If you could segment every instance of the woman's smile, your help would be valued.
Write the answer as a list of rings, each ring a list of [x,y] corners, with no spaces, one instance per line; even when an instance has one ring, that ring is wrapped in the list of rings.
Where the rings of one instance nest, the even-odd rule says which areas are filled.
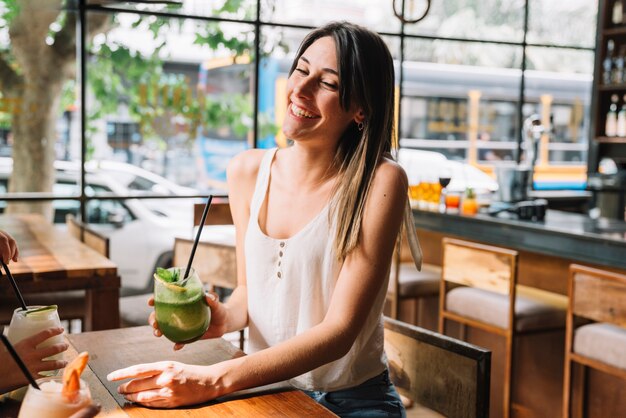
[[[316,114],[311,111],[299,106],[294,103],[290,103],[290,113],[296,117],[310,119],[319,118],[320,116]]]

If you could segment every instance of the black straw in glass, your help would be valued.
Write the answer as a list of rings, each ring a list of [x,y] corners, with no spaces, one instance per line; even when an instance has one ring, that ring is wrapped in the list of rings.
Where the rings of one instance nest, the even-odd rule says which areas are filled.
[[[13,358],[20,368],[22,372],[27,379],[34,388],[40,390],[40,388],[32,375],[12,345],[8,340],[6,336],[0,333],[0,338]]]
[[[186,279],[190,271],[192,263],[199,240],[206,218],[208,211],[212,201],[213,195],[209,195],[207,202],[205,206],[196,236],[194,242],[191,252],[190,256],[183,279]]]
[[[8,267],[5,263],[4,261],[0,260],[0,262],[5,271],[8,278],[19,301],[24,311],[26,311],[27,307],[22,295],[17,286],[16,282],[11,273]]]

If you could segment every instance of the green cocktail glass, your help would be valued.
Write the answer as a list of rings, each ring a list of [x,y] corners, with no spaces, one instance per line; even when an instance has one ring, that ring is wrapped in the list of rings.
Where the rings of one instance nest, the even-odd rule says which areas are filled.
[[[184,269],[175,267],[166,270],[160,269],[154,276],[154,303],[156,320],[161,331],[170,341],[177,343],[190,343],[200,338],[206,331],[210,322],[210,311],[205,300],[202,284],[196,272],[192,268],[187,278],[180,277],[184,274]]]

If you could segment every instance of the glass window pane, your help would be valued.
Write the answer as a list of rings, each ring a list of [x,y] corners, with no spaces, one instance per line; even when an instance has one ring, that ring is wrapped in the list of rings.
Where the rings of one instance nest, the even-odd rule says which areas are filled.
[[[423,20],[415,24],[406,25],[405,31],[409,34],[484,40],[519,42],[523,41],[524,1],[498,0],[490,0],[486,1],[467,2],[447,1],[432,1],[429,13]],[[424,2],[420,0],[405,0],[407,17],[418,13]],[[399,7],[401,0],[395,0]]]
[[[320,26],[331,21],[343,20],[362,25],[376,31],[391,33],[400,33],[400,21],[394,16],[391,2],[375,0],[321,0],[315,1],[293,0],[276,0],[271,7],[261,7],[261,20],[265,22],[291,24],[315,27]]]
[[[551,130],[539,147],[538,164],[549,164],[584,165],[587,159],[588,136],[590,127],[590,111],[593,65],[594,55],[592,51],[585,51],[550,48],[528,47],[527,52],[527,66],[533,70],[526,70],[524,118],[536,113],[545,125],[551,125]]]
[[[90,47],[91,56],[88,65],[88,117],[89,159],[117,163],[117,174],[109,175],[109,180],[116,179],[120,187],[114,193],[125,195],[136,192],[183,195],[197,194],[200,189],[225,189],[225,169],[231,157],[250,145],[253,114],[254,25],[225,22],[202,22],[197,20],[157,18],[128,13],[120,13],[116,15],[117,26],[107,32],[95,36]],[[160,29],[154,33],[155,24]]]
[[[77,188],[57,190],[55,180],[60,174],[62,160],[67,158],[69,132],[77,127],[70,118],[72,109],[76,108],[76,83],[72,78],[74,59],[74,47],[72,43],[69,50],[60,40],[73,32],[75,15],[70,11],[63,11],[55,6],[45,6],[23,9],[18,2],[0,2],[0,44],[2,67],[0,74],[0,193],[4,195],[16,193],[29,197],[34,193],[42,193],[47,196],[77,196]],[[52,202],[11,202],[3,201],[0,205],[0,212],[10,205],[13,212],[41,212],[50,220],[53,216]],[[36,25],[43,21],[46,26],[42,28]],[[24,10],[33,15],[23,16]],[[38,50],[31,49],[34,44]]]
[[[597,18],[598,0],[571,0],[567,1],[541,0],[529,0],[529,29],[527,37],[527,43],[555,44],[565,46],[594,47]]]
[[[255,19],[256,15],[256,0],[241,0],[235,1],[213,0],[179,0],[180,5],[168,4],[150,4],[135,2],[128,2],[112,0],[88,0],[87,5],[103,5],[126,11],[159,12],[202,17],[216,17],[250,21]]]
[[[401,146],[441,152],[450,159],[474,162],[513,159],[516,151],[517,113],[520,91],[521,72],[518,68],[521,62],[521,48],[508,46],[438,40],[430,41],[413,39],[406,42],[403,89],[401,135]]]

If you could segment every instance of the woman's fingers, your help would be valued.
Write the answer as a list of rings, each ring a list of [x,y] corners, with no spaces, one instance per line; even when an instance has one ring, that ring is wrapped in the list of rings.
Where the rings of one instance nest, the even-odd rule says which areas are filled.
[[[33,348],[52,337],[62,334],[64,330],[62,327],[54,327],[52,328],[48,328],[41,331],[29,337],[25,338],[18,343],[18,345],[23,344]]]
[[[157,384],[157,380],[159,375],[154,375],[149,377],[133,379],[130,381],[120,385],[117,392],[123,395],[145,391],[152,390],[156,390],[160,388],[160,385]]]
[[[36,351],[36,355],[40,358],[46,358],[66,351],[70,346],[66,343],[57,343],[59,344],[54,344],[50,346],[38,348]]]
[[[211,291],[207,291],[206,293],[205,291],[205,299],[208,305],[212,310],[218,308],[220,301],[219,303],[219,298],[217,294],[215,292]]]
[[[64,360],[43,360],[39,364],[35,366],[35,370],[31,370],[36,373],[50,371],[58,370],[63,368],[67,366],[68,362]]]
[[[169,391],[167,388],[162,388],[155,390],[149,390],[140,392],[132,393],[128,393],[123,395],[125,399],[131,402],[139,403],[148,406],[152,403],[159,401],[164,401],[168,399]]]
[[[108,374],[107,376],[107,380],[111,381],[124,380],[122,379],[135,378],[148,377],[160,374],[164,369],[166,367],[164,363],[160,362],[156,363],[139,364],[122,369],[117,370]]]

